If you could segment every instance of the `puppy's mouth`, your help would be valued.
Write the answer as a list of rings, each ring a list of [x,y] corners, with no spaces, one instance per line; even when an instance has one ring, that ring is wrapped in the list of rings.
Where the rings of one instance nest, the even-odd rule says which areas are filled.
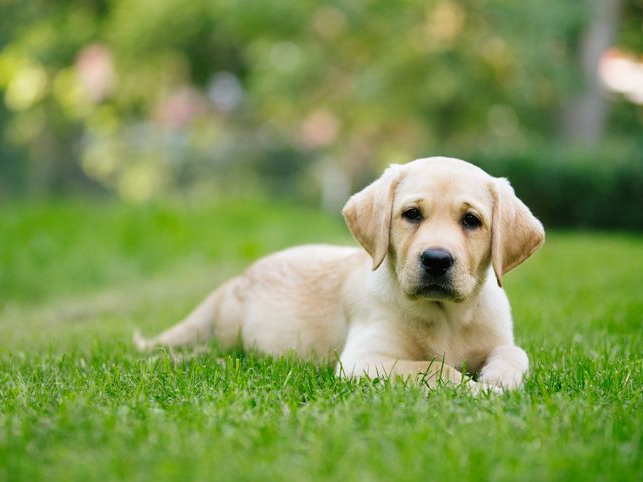
[[[462,298],[459,293],[450,286],[439,283],[424,283],[419,285],[414,289],[413,296],[417,297],[421,297],[429,299],[442,300],[462,301]]]

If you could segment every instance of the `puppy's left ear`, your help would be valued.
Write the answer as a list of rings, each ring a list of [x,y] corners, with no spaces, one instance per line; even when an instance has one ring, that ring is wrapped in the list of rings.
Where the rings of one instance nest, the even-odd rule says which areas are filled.
[[[383,261],[388,251],[393,202],[395,190],[400,181],[402,169],[400,165],[392,164],[383,174],[380,178],[350,198],[342,210],[342,214],[348,227],[355,238],[371,256],[373,261],[373,270],[377,269]]]
[[[499,286],[502,286],[502,276],[526,260],[543,244],[545,237],[544,229],[540,221],[533,215],[529,209],[515,194],[507,179],[499,178],[494,180],[491,189],[494,203],[492,225],[492,243],[491,250],[493,267]]]

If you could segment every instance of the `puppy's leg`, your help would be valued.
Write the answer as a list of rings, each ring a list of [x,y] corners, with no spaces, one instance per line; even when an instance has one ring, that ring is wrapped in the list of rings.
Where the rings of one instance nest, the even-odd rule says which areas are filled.
[[[399,360],[388,358],[378,358],[374,356],[363,355],[358,360],[350,361],[342,358],[337,369],[337,374],[349,378],[360,378],[364,376],[372,378],[378,377],[399,378],[404,380],[415,379],[419,382],[423,379],[432,384],[442,381],[453,383],[460,383],[464,378],[460,372],[450,366],[438,361],[421,361]]]
[[[492,350],[487,357],[484,365],[481,370],[479,380],[483,383],[489,384],[509,389],[515,388],[521,385],[523,378],[527,372],[529,364],[527,355],[522,349],[512,344],[506,344],[497,347]]]
[[[410,381],[422,384],[431,388],[435,388],[441,384],[445,384],[453,386],[463,384],[475,393],[480,393],[486,391],[498,391],[495,387],[482,383],[477,383],[456,369],[439,361],[420,361],[381,359],[364,357],[357,361],[340,360],[340,363],[336,371],[338,375],[350,378],[359,378],[365,376],[372,378],[383,376],[393,380],[400,378],[405,381]]]
[[[235,278],[214,291],[182,321],[153,338],[149,339],[144,338],[137,330],[134,335],[134,342],[139,350],[147,350],[159,346],[176,347],[205,342],[215,336],[223,348],[231,347],[237,342],[240,331],[240,324],[242,301],[236,295],[238,290],[235,289],[239,279]]]
[[[499,391],[493,387],[475,382],[458,370],[438,359],[417,361],[408,359],[413,356],[407,345],[406,339],[399,336],[399,330],[385,323],[377,322],[357,325],[350,330],[336,370],[336,374],[349,378],[359,378],[366,375],[370,378],[384,376],[393,381],[398,378],[405,380],[419,383],[430,388],[438,387],[440,384],[465,385],[477,394],[486,390]]]

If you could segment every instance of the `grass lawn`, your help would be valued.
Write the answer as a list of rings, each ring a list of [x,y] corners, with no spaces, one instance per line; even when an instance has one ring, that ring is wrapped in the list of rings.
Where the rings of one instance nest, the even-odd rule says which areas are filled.
[[[264,480],[295,481],[335,480],[394,481],[643,480],[643,236],[550,232],[544,249],[505,279],[513,307],[517,342],[530,354],[532,370],[523,390],[479,399],[457,389],[445,389],[426,394],[415,388],[335,379],[331,370],[289,359],[272,360],[243,354],[198,353],[177,361],[163,351],[141,356],[129,342],[135,326],[150,335],[178,320],[216,285],[263,253],[302,242],[352,242],[341,220],[299,207],[252,202],[177,207],[169,204],[133,208],[120,205],[64,202],[51,205],[11,205],[0,207],[0,481],[71,480],[85,481]]]

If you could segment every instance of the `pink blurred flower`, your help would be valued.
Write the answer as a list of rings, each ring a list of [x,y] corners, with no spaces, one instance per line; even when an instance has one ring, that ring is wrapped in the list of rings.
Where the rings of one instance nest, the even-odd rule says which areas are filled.
[[[339,124],[335,115],[326,109],[318,109],[313,112],[302,122],[300,132],[300,138],[301,142],[305,147],[312,148],[322,147],[331,143],[336,140],[339,130]]]
[[[92,102],[99,102],[106,98],[112,91],[116,81],[111,52],[107,47],[101,44],[90,44],[83,48],[76,57],[75,66],[78,76],[81,88],[86,98]]]
[[[161,100],[155,115],[155,119],[164,126],[170,128],[180,128],[184,127],[192,120],[204,114],[207,110],[208,101],[201,92],[194,88],[189,86],[184,86],[175,90]]]

